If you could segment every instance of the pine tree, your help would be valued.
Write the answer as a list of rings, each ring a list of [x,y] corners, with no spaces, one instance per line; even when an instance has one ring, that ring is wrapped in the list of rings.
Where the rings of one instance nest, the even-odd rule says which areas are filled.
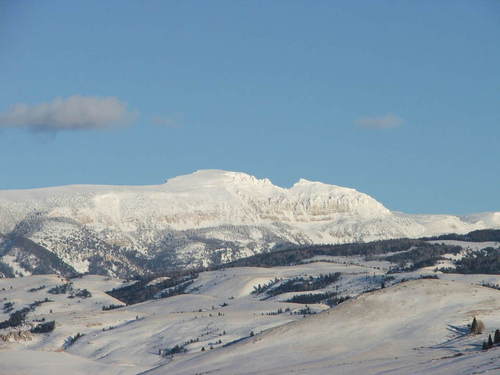
[[[476,333],[477,327],[477,322],[476,317],[474,317],[471,325],[470,332],[472,333]]]
[[[494,347],[493,346],[493,341],[491,335],[491,333],[488,338],[488,348]]]
[[[475,316],[471,325],[470,332],[474,334],[480,334],[484,331],[485,327],[483,321],[476,319]]]
[[[500,344],[500,330],[498,329],[496,329],[494,336],[494,343],[496,344]]]
[[[483,341],[482,348],[482,350],[487,350],[488,349],[487,342],[485,341]]]

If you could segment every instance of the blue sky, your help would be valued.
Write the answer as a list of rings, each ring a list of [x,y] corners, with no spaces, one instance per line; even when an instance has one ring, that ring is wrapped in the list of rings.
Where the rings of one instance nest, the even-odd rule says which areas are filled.
[[[466,213],[500,210],[500,1],[209,1],[0,1],[0,190],[71,184],[158,184],[171,177],[200,169],[213,168],[240,171],[271,179],[277,185],[290,186],[301,177],[354,188],[372,195],[391,209],[415,213]]]

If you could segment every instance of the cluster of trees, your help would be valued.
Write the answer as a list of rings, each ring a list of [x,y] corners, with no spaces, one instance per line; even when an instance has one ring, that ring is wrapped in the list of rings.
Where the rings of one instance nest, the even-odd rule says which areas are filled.
[[[73,345],[74,343],[82,337],[85,335],[79,332],[77,334],[73,336],[68,336],[70,337],[66,338],[64,345],[63,344],[65,350],[66,349]]]
[[[195,280],[187,280],[177,285],[163,290],[159,292],[152,297],[157,298],[166,298],[178,295],[183,294],[187,289],[194,281]]]
[[[72,291],[73,290],[73,286],[71,282],[70,282],[59,285],[57,285],[47,291],[48,293],[57,295],[58,294],[65,294]]]
[[[109,305],[103,305],[102,307],[102,311],[107,311],[115,309],[122,307],[122,305],[111,304]]]
[[[434,237],[430,237],[425,239],[432,240],[454,240],[472,242],[488,242],[486,241],[500,242],[500,230],[490,229],[483,230],[478,230],[470,232],[467,234],[460,235],[458,234],[447,234]]]
[[[77,297],[82,298],[88,298],[92,297],[92,296],[91,292],[86,289],[84,289],[74,288],[72,282],[68,282],[60,285],[55,286],[47,291],[48,293],[53,294],[64,294],[69,293],[68,299],[69,298],[73,298]]]
[[[12,311],[14,308],[14,303],[12,302],[5,302],[3,306],[3,311],[4,313],[8,313]]]
[[[443,272],[447,272],[467,274],[500,274],[500,250],[489,247],[475,252],[470,251],[463,257],[455,262],[456,269],[444,269]]]
[[[16,277],[15,272],[11,266],[1,261],[0,262],[0,277],[9,278]]]
[[[329,299],[337,296],[338,295],[334,292],[326,292],[322,293],[312,293],[297,295],[295,295],[291,298],[286,301],[287,302],[293,303],[308,304],[321,303],[327,299]]]
[[[336,273],[322,274],[315,277],[311,276],[307,277],[296,277],[280,283],[273,281],[272,284],[268,284],[263,287],[257,286],[256,291],[266,292],[268,297],[272,297],[284,293],[295,292],[312,291],[324,288],[329,285],[338,281],[341,276],[341,272],[334,272]],[[273,285],[278,284],[277,287]]]
[[[8,319],[4,321],[0,322],[0,329],[2,329],[12,327],[17,327],[24,323],[26,316],[30,310],[27,306],[25,308],[16,311],[10,314],[9,319]]]
[[[420,277],[418,278],[423,279],[439,279],[439,276],[437,275],[420,275]]]
[[[338,294],[334,292],[325,292],[323,293],[311,293],[299,295],[296,295],[286,301],[286,302],[295,303],[306,304],[323,303],[331,307],[335,306],[346,301],[350,299],[350,296],[338,296]]]
[[[424,267],[433,266],[440,260],[443,260],[443,254],[457,254],[463,249],[458,246],[452,246],[437,244],[425,243],[425,244],[408,251],[385,257],[384,260],[397,264],[397,267],[391,269],[390,273],[405,272],[410,272]]]
[[[175,345],[175,346],[171,348],[159,349],[159,355],[162,356],[167,356],[180,353],[187,352],[187,349],[182,345]]]
[[[493,338],[492,337],[490,333],[488,336],[488,340],[483,341],[482,348],[483,350],[487,350],[495,346],[500,345],[500,330],[496,328]],[[475,317],[474,317],[471,325],[470,326],[470,333],[473,334],[480,334],[484,332],[485,328],[485,326],[483,322]]]
[[[24,323],[27,315],[30,311],[35,311],[36,307],[44,303],[49,302],[53,302],[47,298],[43,300],[39,300],[35,301],[26,307],[25,307],[10,314],[9,319],[4,321],[0,322],[0,329],[12,327],[18,327]]]
[[[494,338],[493,340],[490,333],[487,341],[483,341],[482,348],[483,350],[487,350],[491,348],[496,345],[499,345],[500,343],[500,330],[498,329],[496,329],[494,334]]]
[[[276,278],[263,285],[259,284],[255,286],[254,285],[254,290],[252,292],[252,294],[260,294],[265,292],[275,285],[281,281],[281,279],[276,277]]]
[[[423,267],[435,265],[437,261],[443,259],[441,255],[450,253],[455,254],[463,250],[458,246],[454,246],[443,244],[434,244],[423,240],[415,239],[393,239],[363,243],[359,243],[332,245],[322,245],[292,246],[286,249],[279,250],[255,255],[247,258],[239,259],[222,266],[214,267],[217,269],[228,267],[270,267],[295,265],[300,263],[315,256],[364,256],[367,260],[376,259],[384,259],[398,264],[394,271],[399,272],[411,271]],[[384,258],[383,255],[388,253],[398,253]]]
[[[76,289],[75,291],[68,296],[68,298],[72,298],[76,297],[83,298],[88,298],[92,297],[92,296],[91,292],[86,289]]]
[[[316,314],[307,304],[305,307],[297,311],[294,311],[294,314],[299,315],[309,315]]]
[[[484,282],[480,284],[482,285],[482,286],[498,290],[500,290],[500,285],[491,283]]]
[[[275,311],[268,312],[266,313],[262,312],[261,315],[273,316],[282,314],[283,312],[287,313],[291,312],[291,309],[287,307],[284,311],[282,308],[279,308]]]
[[[31,331],[33,333],[47,333],[53,331],[55,328],[55,321],[50,321],[45,323],[39,324],[32,328]]]
[[[376,241],[365,243],[359,243],[332,245],[317,245],[297,246],[291,245],[287,248],[255,255],[247,258],[239,259],[227,264],[214,267],[216,269],[227,267],[269,267],[295,265],[315,256],[363,256],[368,258],[389,253],[401,253],[388,257],[389,261],[398,263],[402,270],[411,271],[422,267],[435,265],[442,255],[449,253],[455,254],[461,251],[461,247],[435,243],[431,244],[427,240],[445,240],[449,239],[467,241],[500,241],[500,230],[477,230],[464,235],[447,235],[435,237],[418,239],[397,239]],[[412,265],[407,266],[408,262]]]
[[[334,296],[332,297],[327,299],[322,302],[324,303],[330,307],[332,307],[342,303],[350,299],[352,297],[348,296]]]
[[[394,239],[362,243],[343,244],[333,245],[322,245],[290,246],[289,248],[255,255],[247,258],[240,259],[217,268],[230,267],[269,267],[295,265],[315,256],[370,256],[408,250],[413,247],[428,246],[427,242],[421,240],[407,239]],[[438,245],[442,247],[447,245]]]
[[[143,302],[147,300],[154,299],[156,295],[164,290],[178,286],[181,284],[190,280],[194,281],[198,276],[198,271],[185,270],[162,274],[161,276],[167,276],[167,279],[157,283],[149,283],[160,275],[141,278],[133,284],[119,288],[116,288],[106,292],[108,294],[129,305]],[[177,293],[181,293],[184,291],[178,288]]]
[[[36,310],[34,309],[44,303],[53,302],[53,300],[51,300],[46,297],[44,300],[36,300],[32,303],[29,306],[30,310],[32,311]]]

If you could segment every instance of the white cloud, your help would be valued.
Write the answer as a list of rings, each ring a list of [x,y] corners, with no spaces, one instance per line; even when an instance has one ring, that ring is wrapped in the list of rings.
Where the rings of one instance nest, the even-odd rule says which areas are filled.
[[[151,120],[151,121],[154,125],[166,127],[171,128],[178,128],[182,127],[182,122],[180,117],[182,117],[180,115],[176,115],[174,116],[167,117],[163,116],[154,116]]]
[[[370,116],[362,117],[356,120],[356,124],[364,128],[375,129],[384,129],[395,128],[400,126],[404,124],[404,120],[400,117],[394,114],[389,113],[382,116]]]
[[[49,102],[32,105],[21,103],[16,104],[7,111],[0,114],[0,127],[25,128],[38,131],[85,130],[86,129],[105,129],[130,124],[136,116],[136,114],[128,110],[126,104],[115,97],[96,97],[75,95],[67,98],[57,98]]]

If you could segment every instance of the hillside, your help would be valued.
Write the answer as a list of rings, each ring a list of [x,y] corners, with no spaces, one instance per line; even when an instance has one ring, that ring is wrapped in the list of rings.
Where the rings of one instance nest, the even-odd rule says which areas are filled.
[[[94,373],[99,374],[190,374],[210,372],[216,374],[271,374],[304,373],[381,374],[391,372],[406,374],[467,374],[494,368],[499,346],[486,351],[481,350],[482,342],[500,326],[499,306],[500,272],[496,269],[491,274],[461,273],[464,264],[482,265],[492,251],[498,253],[499,241],[471,242],[455,240],[417,240],[402,239],[378,241],[364,244],[319,245],[258,255],[209,271],[177,271],[158,277],[146,277],[134,282],[98,275],[86,275],[69,278],[56,275],[38,275],[0,279],[0,361],[10,374]],[[469,335],[467,326],[475,316],[486,324],[486,329],[482,335]]]
[[[9,374],[93,373],[98,374],[289,374],[383,374],[387,373],[463,375],[495,368],[500,346],[483,352],[480,345],[494,329],[500,327],[499,290],[478,285],[483,283],[500,284],[500,276],[445,274],[424,269],[388,275],[389,261],[363,261],[356,257],[347,256],[292,266],[267,268],[239,267],[199,273],[181,294],[165,297],[161,293],[144,302],[125,305],[105,292],[130,286],[125,281],[99,276],[89,275],[68,280],[54,275],[30,276],[12,279],[0,279],[0,296],[5,304],[0,311],[0,321],[25,308],[29,309],[24,322],[13,328],[0,329],[0,360]],[[469,335],[467,326],[475,316],[486,324],[486,329],[482,335]],[[55,328],[48,333],[33,333],[33,327],[53,321]],[[293,296],[319,296],[314,303],[289,303]],[[169,279],[150,280],[149,285],[161,285]],[[328,300],[331,296],[352,297],[347,300]]]
[[[144,374],[190,374],[199,373],[222,374],[327,374],[382,374],[393,372],[403,374],[469,374],[475,371],[496,368],[491,362],[491,353],[486,355],[476,348],[481,339],[460,334],[468,330],[466,324],[480,311],[488,327],[499,327],[500,323],[498,291],[455,282],[435,280],[417,280],[363,295],[317,315],[268,330],[252,338],[225,348],[220,348],[208,354],[182,358]],[[460,353],[460,360],[455,356]]]

